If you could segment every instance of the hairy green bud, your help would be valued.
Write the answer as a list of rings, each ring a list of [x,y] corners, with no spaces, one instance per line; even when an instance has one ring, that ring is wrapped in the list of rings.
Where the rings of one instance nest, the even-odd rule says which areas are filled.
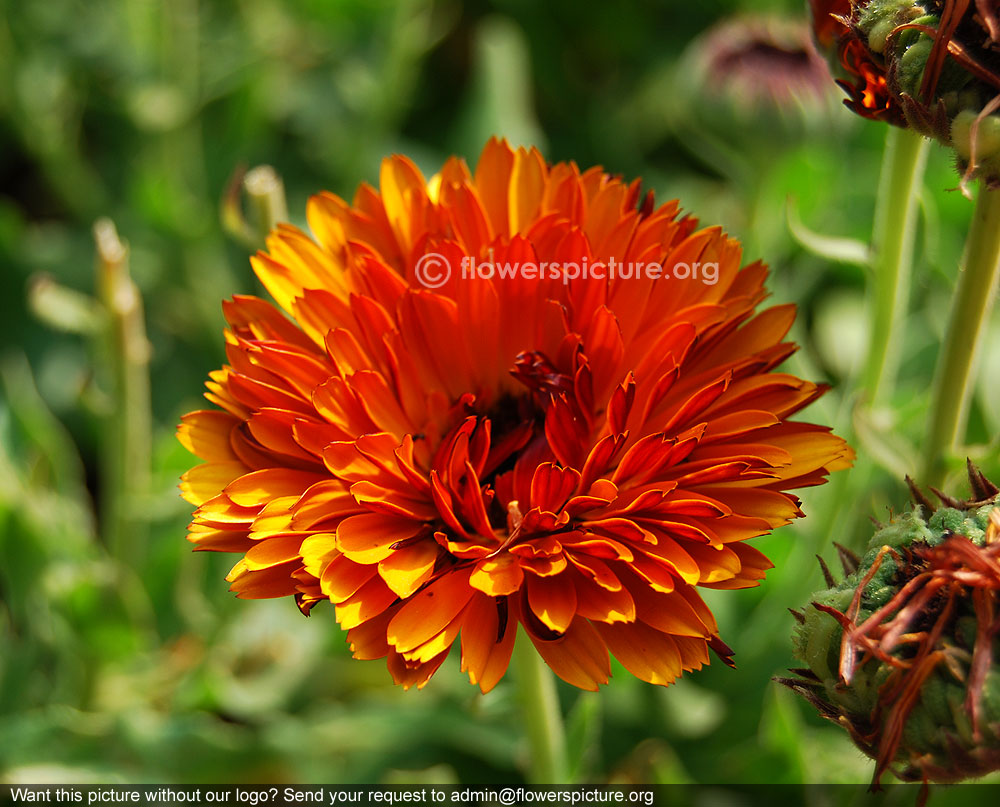
[[[862,558],[840,551],[846,573],[843,581],[815,594],[809,606],[796,614],[799,623],[793,635],[794,650],[804,666],[793,671],[795,678],[778,679],[807,698],[821,714],[845,728],[859,748],[877,761],[873,787],[887,769],[908,780],[951,782],[982,775],[1000,767],[1000,643],[1000,507],[994,506],[997,490],[975,470],[976,502],[948,502],[926,518],[923,506],[898,516],[876,532]]]

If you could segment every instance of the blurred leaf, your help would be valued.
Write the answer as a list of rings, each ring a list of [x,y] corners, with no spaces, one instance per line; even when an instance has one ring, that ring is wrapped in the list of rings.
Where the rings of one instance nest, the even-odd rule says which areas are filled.
[[[811,253],[826,260],[866,267],[870,265],[871,255],[869,246],[865,243],[849,238],[825,235],[810,229],[801,221],[795,200],[789,196],[786,205],[786,221],[791,234],[802,247]]]
[[[918,465],[916,448],[895,428],[894,415],[886,410],[874,411],[862,405],[855,406],[853,421],[858,443],[862,451],[897,478],[901,479],[912,472]]]
[[[767,689],[762,707],[760,730],[761,745],[782,754],[783,773],[780,782],[804,782],[803,733],[803,722],[796,703],[794,694],[772,683]]]
[[[93,335],[101,328],[104,318],[100,305],[93,298],[58,284],[49,275],[41,274],[33,277],[29,283],[28,302],[33,314],[50,327],[72,333]]]
[[[615,770],[608,780],[609,784],[627,785],[632,784],[689,784],[693,781],[686,771],[676,751],[663,741],[658,739],[646,739],[639,743]]]
[[[213,676],[218,707],[233,716],[246,719],[256,715],[282,709],[316,663],[324,630],[321,621],[304,619],[296,608],[289,608],[286,601],[253,604],[241,610],[238,616],[216,640],[207,661]]]
[[[441,764],[420,770],[389,770],[379,783],[386,785],[457,785],[461,783],[455,771],[450,765]]]
[[[858,289],[831,291],[817,302],[814,315],[813,330],[816,347],[825,364],[841,378],[850,379],[860,369],[867,354],[870,325],[865,296]]]
[[[52,519],[62,517],[71,527],[70,532],[90,533],[93,527],[89,511],[90,502],[84,483],[83,468],[74,444],[62,425],[50,412],[38,394],[30,368],[22,353],[10,353],[0,359],[0,435],[0,506],[17,507],[26,515],[52,527]]]
[[[668,722],[673,732],[684,738],[696,738],[708,735],[723,723],[725,716],[725,700],[718,694],[702,688],[692,680],[681,678],[673,685],[661,693],[661,698],[664,703]]]
[[[495,16],[482,19],[477,28],[474,41],[474,65],[468,102],[459,128],[462,143],[474,149],[494,135],[507,138],[512,145],[535,146],[545,150],[546,140],[532,108],[531,67],[527,44],[523,33],[515,21],[504,17]]]

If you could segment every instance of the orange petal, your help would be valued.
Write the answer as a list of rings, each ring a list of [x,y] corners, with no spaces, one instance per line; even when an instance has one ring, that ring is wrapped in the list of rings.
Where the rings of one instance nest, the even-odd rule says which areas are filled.
[[[315,533],[303,539],[299,551],[300,556],[307,571],[315,577],[319,578],[327,564],[339,555],[336,544],[336,536],[332,533]]]
[[[462,661],[461,668],[463,672],[468,672],[471,684],[478,684],[483,693],[490,691],[502,677],[508,667],[517,631],[517,616],[509,611],[513,609],[512,599],[504,599],[501,606],[496,599],[480,594],[474,594],[463,615],[461,638]],[[504,612],[501,623],[501,608]]]
[[[191,452],[201,458],[210,462],[223,462],[237,460],[230,444],[230,434],[233,428],[239,425],[239,419],[227,413],[214,410],[197,410],[182,416],[177,432],[178,440]]]
[[[529,637],[536,649],[555,674],[565,681],[582,689],[596,691],[600,684],[607,683],[610,673],[610,663],[605,643],[592,625],[584,619],[578,617],[562,637],[553,641],[544,641],[536,638],[529,633]]]
[[[347,633],[348,642],[354,658],[361,660],[370,660],[385,657],[390,651],[386,638],[386,627],[394,612],[391,608],[379,615],[351,629]]]
[[[515,557],[505,552],[495,557],[488,557],[481,560],[475,565],[468,584],[489,596],[499,596],[508,595],[520,589],[524,579],[524,574],[520,563]]]
[[[196,545],[194,551],[244,552],[254,544],[247,536],[246,531],[238,531],[222,530],[193,523],[189,528],[187,540]]]
[[[291,523],[294,529],[301,530],[313,529],[326,522],[332,527],[336,522],[347,516],[363,512],[362,508],[358,506],[348,490],[344,482],[338,479],[329,479],[316,483],[307,489],[292,507]]]
[[[272,538],[259,541],[245,554],[246,568],[250,571],[256,571],[300,559],[299,550],[302,540],[301,536],[289,536]]]
[[[667,566],[674,574],[686,583],[693,585],[698,583],[701,577],[701,571],[698,564],[694,559],[679,543],[668,536],[664,531],[651,527],[650,531],[656,536],[657,543],[655,547],[649,547],[644,550],[646,554],[659,564]]]
[[[542,199],[547,171],[545,163],[539,152],[534,147],[530,151],[522,147],[515,152],[509,183],[509,227],[511,233],[524,233],[533,222]]]
[[[475,184],[479,191],[493,234],[506,237],[510,234],[508,214],[508,198],[510,177],[514,161],[514,154],[507,143],[494,137],[487,143],[481,154],[475,170]]]
[[[470,570],[454,570],[446,573],[405,602],[388,626],[387,639],[399,652],[406,653],[426,642],[442,631],[458,617],[472,596],[474,590],[469,585]]]
[[[711,420],[700,443],[705,444],[742,436],[750,432],[765,430],[781,422],[773,413],[759,410],[742,410]],[[761,440],[767,433],[763,432]]]
[[[312,411],[312,407],[308,400],[302,398],[277,386],[247,375],[232,372],[228,377],[228,389],[235,399],[252,411],[270,407],[297,412],[308,416]]]
[[[222,301],[223,313],[227,322],[237,332],[249,331],[249,337],[259,340],[280,341],[309,350],[313,348],[308,338],[271,303],[252,295],[234,295],[231,301]]]
[[[630,568],[645,581],[653,591],[667,593],[674,591],[679,578],[675,574],[672,568],[648,555],[644,554],[637,554]]]
[[[372,423],[376,424],[378,431],[391,433],[396,439],[397,446],[404,434],[416,431],[410,423],[397,398],[385,379],[380,373],[373,371],[359,371],[349,377],[348,384],[357,395],[357,399]]]
[[[337,604],[335,608],[336,619],[342,629],[349,630],[379,615],[393,604],[397,599],[395,593],[385,585],[381,578],[374,574],[374,567],[372,567],[373,573],[372,578],[347,599]]]
[[[731,579],[739,573],[741,568],[741,560],[734,550],[741,544],[735,544],[723,546],[718,549],[689,541],[684,544],[685,550],[698,565],[700,572],[699,584],[711,584]]]
[[[616,592],[622,589],[621,581],[607,564],[595,557],[573,553],[569,557],[573,564],[582,572],[585,578],[594,582],[600,587],[612,592]]]
[[[292,460],[279,460],[273,464],[289,464],[313,466],[322,471],[322,463],[319,456],[311,453],[302,447],[295,438],[295,421],[305,421],[315,427],[327,426],[313,419],[305,418],[299,413],[269,408],[252,413],[246,425],[253,437],[262,448],[274,455],[286,455]]]
[[[275,498],[302,494],[310,486],[327,478],[318,474],[284,468],[270,468],[246,474],[229,484],[225,489],[225,493],[235,504],[246,507],[262,504]]]
[[[420,689],[424,687],[449,654],[450,648],[435,658],[425,663],[412,665],[405,661],[404,657],[390,648],[387,661],[387,667],[395,683],[407,690],[414,686]]]
[[[684,672],[680,650],[672,638],[641,622],[608,625],[598,623],[594,626],[609,649],[628,671],[640,679],[652,684],[668,685]]]
[[[763,519],[769,523],[772,528],[783,526],[803,514],[798,505],[798,500],[792,495],[775,491],[745,488],[727,487],[711,487],[707,486],[700,489],[705,493],[728,505],[734,513]]]
[[[413,499],[401,494],[398,488],[389,488],[364,480],[353,484],[350,489],[351,495],[356,502],[370,510],[402,517],[416,521],[426,521],[435,519],[438,515],[438,511],[430,502]]]
[[[568,574],[560,574],[548,577],[528,576],[526,588],[528,603],[534,613],[542,623],[557,633],[566,633],[577,612],[577,592],[572,580]]]
[[[763,580],[767,571],[774,566],[764,555],[754,548],[746,544],[736,543],[727,547],[736,555],[740,568],[734,577],[708,581],[702,585],[712,588],[725,589],[737,589],[755,587]]]
[[[240,525],[248,528],[262,509],[260,505],[253,507],[242,507],[232,503],[225,495],[221,494],[199,506],[194,515],[195,523],[204,523],[219,526],[227,526]]]
[[[399,548],[378,564],[378,572],[387,585],[402,599],[409,597],[421,587],[430,578],[441,549],[433,539],[427,538],[416,543]]]
[[[345,244],[347,239],[344,222],[346,215],[347,205],[343,200],[328,191],[313,196],[307,201],[306,216],[309,228],[323,246],[333,255],[339,254]]]
[[[687,599],[677,592],[669,593],[659,593],[640,585],[629,587],[636,604],[637,618],[660,632],[678,636],[709,637],[712,632],[700,618]]]
[[[602,622],[629,622],[635,620],[635,604],[629,591],[619,584],[618,590],[610,590],[599,584],[585,574],[578,574],[573,577],[576,593],[576,609],[579,616]]]
[[[411,520],[377,513],[352,516],[341,522],[337,529],[338,544],[341,551],[350,559],[358,563],[369,564],[377,563],[389,557],[392,553],[394,544],[413,537],[424,529],[423,524]]]
[[[559,512],[576,489],[581,477],[579,472],[572,468],[561,468],[552,463],[542,463],[535,470],[531,483],[531,496],[530,503],[531,507],[539,507],[542,511]]]
[[[471,361],[467,351],[469,346],[461,342],[456,342],[456,332],[459,328],[458,311],[456,302],[442,295],[416,290],[403,295],[399,302],[399,325],[400,333],[417,368],[426,390],[441,389],[453,400],[457,400],[470,389]]]
[[[448,652],[458,635],[462,625],[462,619],[453,619],[444,629],[426,642],[413,649],[402,654],[408,664],[417,663],[427,663],[440,654]]]
[[[196,466],[182,475],[180,487],[182,497],[190,503],[199,506],[216,496],[231,482],[238,477],[246,473],[247,469],[240,461],[226,461],[224,462],[209,462]]]
[[[417,235],[412,231],[419,223],[412,218],[413,206],[422,199],[426,202],[426,182],[420,171],[412,161],[401,155],[395,155],[382,161],[380,176],[380,191],[387,218],[395,233],[397,240],[404,252],[408,252]]]
[[[671,635],[672,638],[680,653],[682,666],[685,671],[699,670],[704,665],[709,663],[708,642],[703,638],[678,635]]]
[[[320,578],[321,590],[333,603],[338,604],[345,602],[353,596],[377,574],[377,566],[359,564],[342,555],[337,555],[323,569]]]
[[[250,537],[256,540],[271,537],[277,534],[293,532],[291,522],[292,516],[291,509],[298,499],[295,495],[274,498],[263,507],[251,526]]]
[[[290,575],[299,564],[297,560],[292,562],[266,569],[256,571],[248,569],[245,560],[241,560],[233,568],[226,579],[231,583],[230,590],[236,593],[238,598],[249,599],[276,598],[295,594],[296,582]]]

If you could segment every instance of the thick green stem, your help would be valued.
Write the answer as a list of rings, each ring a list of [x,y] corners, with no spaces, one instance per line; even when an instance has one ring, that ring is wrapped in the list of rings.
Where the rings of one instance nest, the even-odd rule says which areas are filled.
[[[953,455],[960,440],[964,440],[964,430],[974,387],[974,366],[1000,276],[1000,191],[990,191],[980,187],[944,341],[938,356],[929,429],[925,447],[922,481],[929,485],[940,486],[946,473],[948,460]]]
[[[876,405],[891,395],[898,367],[901,328],[901,321],[905,316],[908,302],[914,238],[916,229],[917,197],[928,152],[929,140],[911,131],[889,126],[879,184],[873,235],[873,276],[869,349],[861,383],[870,405]]]
[[[568,784],[568,766],[565,736],[555,683],[552,673],[526,636],[520,635],[517,640],[514,651],[518,689],[522,708],[523,721],[530,747],[530,762],[529,779],[532,784]]]

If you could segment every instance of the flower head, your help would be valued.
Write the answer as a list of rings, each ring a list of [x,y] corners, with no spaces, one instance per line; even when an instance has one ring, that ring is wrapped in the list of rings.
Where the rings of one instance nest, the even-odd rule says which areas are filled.
[[[798,677],[779,680],[805,696],[824,716],[846,728],[859,748],[876,760],[873,789],[887,769],[908,780],[952,782],[983,775],[1000,767],[1000,671],[995,663],[1000,620],[1000,510],[995,505],[998,490],[970,465],[974,501],[962,502],[949,499],[926,519],[923,510],[934,509],[917,491],[921,504],[913,513],[904,514],[876,533],[861,560],[841,550],[847,576],[838,586],[826,571],[829,589],[815,595],[811,609],[796,615],[800,623],[795,635],[796,651],[807,667],[793,671]]]
[[[221,408],[184,416],[179,439],[205,462],[184,475],[182,493],[196,506],[189,538],[201,549],[242,553],[227,580],[240,598],[294,596],[303,612],[329,599],[357,659],[385,658],[395,681],[423,686],[459,640],[464,671],[486,692],[507,669],[516,633],[521,630],[559,677],[592,690],[609,678],[609,649],[636,677],[662,685],[708,661],[708,649],[730,656],[696,587],[739,588],[757,585],[771,564],[746,542],[801,515],[792,489],[822,483],[829,471],[848,465],[852,452],[826,428],[788,419],[823,393],[825,388],[773,369],[796,349],[784,339],[795,313],[787,304],[756,313],[767,270],[758,262],[740,269],[740,246],[716,228],[701,229],[672,202],[655,208],[651,194],[639,203],[639,185],[567,163],[547,165],[538,153],[491,140],[473,173],[454,157],[428,182],[404,156],[383,161],[379,191],[363,184],[351,205],[326,192],[311,199],[306,213],[314,238],[283,224],[252,262],[259,278],[290,319],[265,300],[242,296],[224,304],[229,365],[211,374],[206,397]]]
[[[676,112],[670,119],[731,145],[747,162],[748,168],[761,160],[769,161],[781,142],[791,146],[819,130],[826,132],[841,118],[836,114],[838,93],[830,81],[829,69],[814,45],[807,22],[763,14],[738,14],[722,19],[689,44],[674,71],[682,80],[674,81],[665,99]]]
[[[829,76],[824,62],[812,42],[807,25],[801,21],[761,15],[744,15],[724,20],[713,27],[695,43],[695,55],[704,86],[711,96],[722,94],[738,107],[767,114],[792,114],[804,107],[820,107],[826,99],[829,85]]]
[[[849,96],[845,104],[860,115],[913,129],[956,149],[965,182],[974,176],[984,177],[991,186],[1000,184],[1000,116],[993,114],[1000,110],[1000,13],[995,2],[981,0],[810,0],[817,42],[830,56],[839,83]]]

